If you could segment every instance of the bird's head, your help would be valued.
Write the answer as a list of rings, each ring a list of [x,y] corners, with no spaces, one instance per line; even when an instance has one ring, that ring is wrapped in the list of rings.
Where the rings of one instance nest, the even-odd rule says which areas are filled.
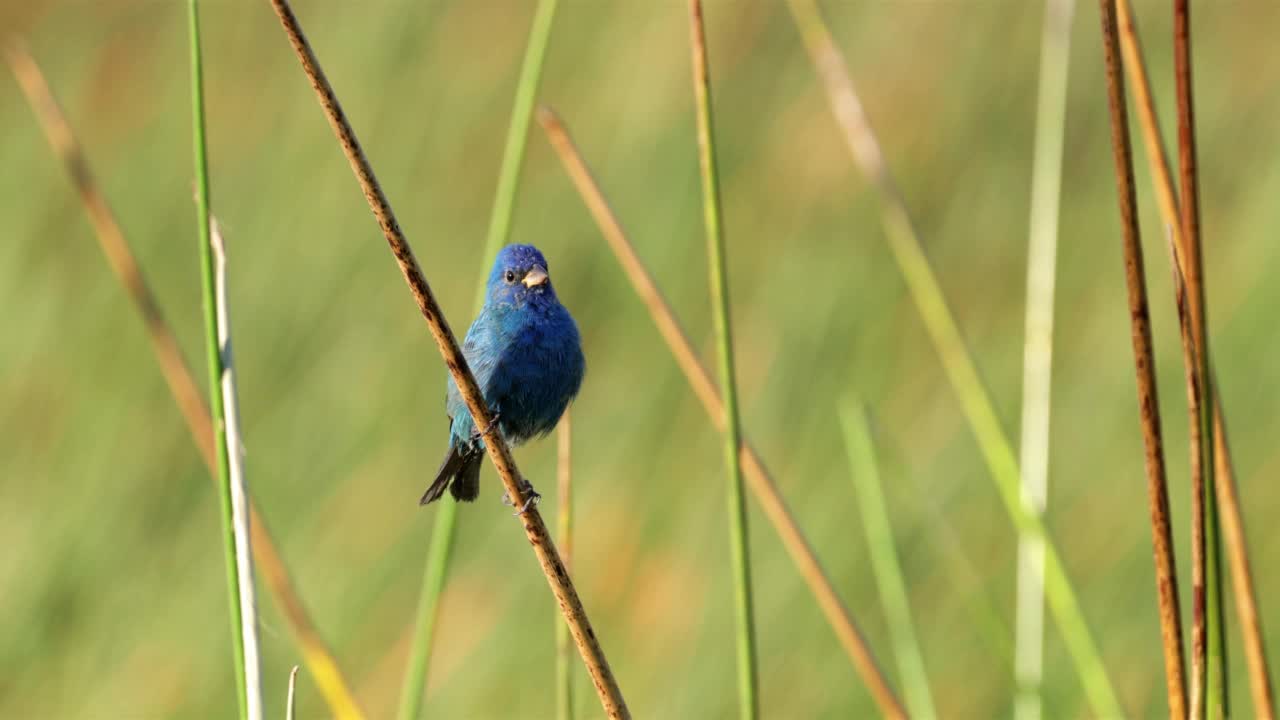
[[[520,306],[526,303],[555,302],[556,297],[550,281],[547,262],[539,250],[531,245],[509,245],[500,250],[488,281],[488,296],[490,302]]]

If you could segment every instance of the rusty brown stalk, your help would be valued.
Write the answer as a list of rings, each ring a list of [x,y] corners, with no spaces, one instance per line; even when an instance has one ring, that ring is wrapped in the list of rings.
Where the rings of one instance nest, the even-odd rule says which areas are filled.
[[[1216,718],[1228,716],[1226,663],[1219,548],[1212,444],[1208,441],[1212,433],[1212,385],[1210,381],[1206,297],[1203,268],[1190,41],[1190,12],[1188,0],[1174,0],[1174,53],[1177,96],[1181,221],[1186,253],[1186,295],[1189,303],[1194,363],[1187,374],[1195,379],[1189,388],[1191,424],[1192,556],[1193,601],[1191,717],[1199,718],[1211,711]]]
[[[1156,571],[1157,594],[1163,644],[1167,692],[1170,716],[1176,718],[1187,717],[1186,685],[1183,667],[1183,651],[1175,561],[1173,548],[1151,332],[1133,177],[1132,152],[1129,135],[1124,83],[1120,62],[1115,0],[1100,0],[1104,52],[1117,192],[1122,224],[1123,251],[1140,415],[1144,440],[1148,493]]]
[[[1233,595],[1239,620],[1255,715],[1264,720],[1275,720],[1276,714],[1256,594],[1248,555],[1247,542],[1220,396],[1216,393],[1213,398],[1213,452],[1215,468],[1215,488],[1233,582]],[[1180,210],[1145,67],[1138,32],[1128,0],[1117,0],[1121,47],[1135,100],[1158,205],[1165,225],[1173,237],[1171,260],[1180,276],[1185,277],[1187,265]],[[1217,388],[1216,378],[1210,368],[1210,383]]]
[[[403,275],[411,293],[478,428],[490,428],[493,419],[452,331],[400,228],[393,212],[330,85],[287,0],[269,0],[332,128]],[[539,564],[558,603],[593,682],[605,713],[612,718],[629,718],[630,714],[619,687],[563,562],[537,507],[531,504],[519,517]],[[527,492],[507,444],[500,434],[495,434],[484,444],[509,496],[517,506],[525,506]]]
[[[89,168],[81,146],[34,59],[22,46],[11,42],[3,51],[53,150],[64,165],[83,204],[108,262],[141,316],[160,368],[200,455],[216,483],[214,436],[208,407],[157,300],[151,290],[111,208]],[[251,544],[258,571],[268,585],[301,650],[304,662],[335,717],[355,720],[365,716],[339,666],[308,614],[273,538],[255,503],[251,498]]]
[[[702,363],[670,306],[637,253],[561,120],[548,107],[539,108],[538,118],[570,178],[649,313],[677,363],[718,432],[724,430],[724,407],[718,390],[708,370]],[[739,449],[743,472],[750,487],[851,660],[884,715],[891,718],[906,718],[905,708],[893,691],[851,614],[831,585],[830,580],[781,495],[762,459],[744,435]]]

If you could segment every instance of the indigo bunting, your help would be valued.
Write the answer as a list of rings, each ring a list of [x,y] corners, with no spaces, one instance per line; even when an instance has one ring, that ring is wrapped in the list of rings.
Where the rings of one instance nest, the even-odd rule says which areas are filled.
[[[577,326],[557,297],[550,281],[546,259],[531,245],[509,245],[500,251],[489,277],[484,305],[467,332],[462,349],[502,437],[513,446],[550,432],[580,388],[586,367]],[[445,407],[450,421],[449,449],[434,479],[419,502],[424,505],[440,498],[447,487],[457,501],[474,501],[479,493],[479,472],[485,454],[484,440],[495,428],[476,429],[467,406],[450,375]],[[523,479],[532,501],[537,495]]]

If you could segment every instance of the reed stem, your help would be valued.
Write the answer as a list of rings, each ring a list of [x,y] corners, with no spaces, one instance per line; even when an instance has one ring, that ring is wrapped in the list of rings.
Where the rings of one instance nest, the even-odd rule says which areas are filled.
[[[874,574],[895,647],[895,655],[911,715],[919,720],[928,720],[937,717],[930,690],[922,652],[915,631],[903,573],[894,540],[870,427],[865,411],[860,404],[847,402],[842,406],[840,416],[855,489],[859,497],[859,507],[871,557]]]
[[[1045,545],[1045,589],[1049,605],[1094,711],[1098,716],[1113,717],[1124,715],[1069,578],[1053,543],[1048,537],[1040,514],[1029,510],[1022,501],[1018,463],[928,259],[900,191],[889,170],[879,142],[867,118],[843,58],[814,0],[787,0],[813,63],[827,92],[833,114],[842,131],[854,162],[878,190],[885,233],[891,250],[968,421],[1005,508],[1019,533],[1043,538]]]
[[[1194,352],[1188,372],[1190,377],[1189,398],[1192,486],[1192,572],[1193,594],[1191,717],[1229,717],[1220,559],[1221,555],[1215,491],[1213,445],[1213,390],[1211,381],[1205,284],[1201,236],[1190,31],[1190,8],[1187,0],[1173,0],[1174,51],[1178,120],[1181,224],[1186,253],[1185,279]]]
[[[1227,435],[1220,392],[1213,395],[1213,446],[1216,498],[1233,584],[1233,595],[1239,620],[1254,712],[1261,720],[1275,720],[1276,713],[1256,591],[1248,554],[1248,545]],[[1143,58],[1138,30],[1128,0],[1117,0],[1117,6],[1121,48],[1134,95],[1151,175],[1162,219],[1173,240],[1171,262],[1177,275],[1185,277],[1188,264],[1179,206]],[[1210,384],[1218,388],[1217,380],[1210,366]]]
[[[257,720],[261,717],[260,700],[256,712],[249,698],[251,679],[247,676],[246,637],[251,633],[244,630],[243,623],[253,621],[242,613],[240,555],[238,548],[248,540],[237,537],[233,495],[237,492],[232,476],[227,439],[227,418],[222,386],[225,369],[221,333],[219,328],[215,250],[211,236],[211,229],[199,16],[197,0],[188,0],[193,150],[199,247],[210,397],[215,436],[216,461],[233,639],[232,645],[239,714],[243,720]]]
[[[566,410],[560,421],[558,429],[558,491],[557,495],[558,529],[558,541],[566,567],[572,572],[573,560],[573,505],[572,482],[572,428],[570,411]],[[557,716],[558,720],[571,720],[575,717],[574,702],[571,645],[568,629],[564,623],[556,622],[555,627],[556,658]]]
[[[678,319],[629,239],[564,125],[551,109],[544,107],[539,111],[539,120],[570,178],[638,296],[645,305],[672,355],[718,432],[725,432],[724,406],[712,376],[700,360]],[[892,689],[852,615],[839,596],[760,456],[744,437],[738,449],[743,472],[764,513],[773,525],[789,555],[883,715],[895,719],[906,718],[906,711]]]
[[[484,302],[487,275],[500,248],[508,241],[533,107],[556,7],[556,0],[540,0],[535,13],[517,87],[480,269],[475,308],[477,315]],[[428,551],[417,615],[417,621],[402,689],[398,716],[399,720],[415,720],[420,716],[444,583],[452,557],[459,510],[457,502],[440,503]]]
[[[108,263],[141,316],[162,374],[183,417],[192,440],[216,487],[218,482],[212,423],[208,406],[172,330],[123,233],[121,226],[90,170],[82,148],[34,59],[17,42],[4,46],[5,55],[53,149],[63,163],[79,195]],[[310,673],[334,717],[344,720],[363,720],[363,714],[341,670],[299,596],[270,531],[250,494],[249,499],[251,547],[257,568],[272,593]]]
[[[334,93],[287,0],[269,0],[333,130],[420,311],[423,315],[445,363],[471,413],[477,427],[491,427],[493,418],[455,337],[401,230],[388,201]],[[558,603],[593,682],[606,716],[613,718],[629,718],[630,714],[614,676],[567,571],[536,505],[532,505],[518,516],[541,568]],[[484,444],[513,504],[526,505],[526,493],[509,447],[499,433]]]
[[[1028,245],[1020,463],[1023,499],[1033,511],[1043,514],[1047,503],[1049,458],[1055,276],[1071,23],[1074,12],[1074,0],[1046,0],[1042,33],[1031,193],[1030,235]],[[1018,553],[1015,650],[1016,693],[1014,704],[1014,720],[1039,720],[1042,712],[1044,617],[1043,546],[1035,537],[1019,536]]]
[[[740,717],[751,720],[759,715],[758,682],[747,520],[739,453],[741,432],[738,408],[727,270],[727,250],[724,237],[709,72],[702,3],[698,0],[689,0],[693,77],[704,214],[710,274],[710,283],[717,348],[719,378],[724,400],[724,454],[728,484],[727,491],[731,556],[734,584]]]
[[[1175,557],[1173,550],[1154,358],[1146,293],[1144,264],[1137,215],[1124,80],[1120,67],[1119,46],[1115,0],[1100,0],[1101,19],[1117,193],[1122,225],[1122,239],[1140,417],[1143,432],[1149,504],[1156,569],[1157,596],[1164,654],[1167,698],[1171,717],[1187,718],[1188,704],[1183,666],[1183,648]]]

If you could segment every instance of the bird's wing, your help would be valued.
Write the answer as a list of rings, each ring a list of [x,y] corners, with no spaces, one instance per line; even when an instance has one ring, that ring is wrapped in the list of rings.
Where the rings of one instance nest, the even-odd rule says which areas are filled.
[[[491,410],[495,410],[497,398],[492,389],[495,368],[498,355],[498,339],[493,331],[491,318],[486,308],[482,310],[470,327],[462,345],[463,354]],[[469,438],[472,433],[473,424],[469,411],[451,374],[448,381],[446,408],[452,422],[454,437]]]

